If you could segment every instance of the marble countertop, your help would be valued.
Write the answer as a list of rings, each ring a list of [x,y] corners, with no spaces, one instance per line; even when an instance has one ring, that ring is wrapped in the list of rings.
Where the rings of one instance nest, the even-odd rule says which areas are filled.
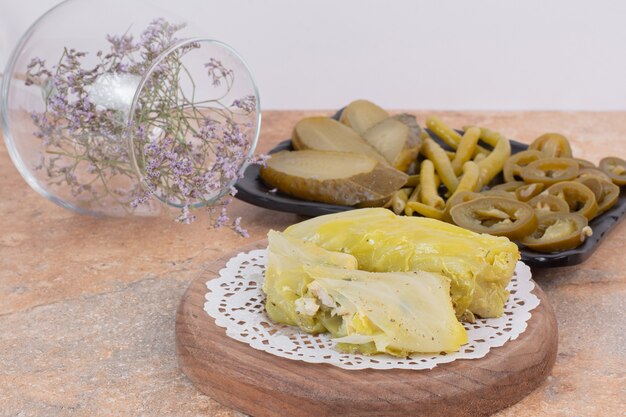
[[[270,228],[281,230],[302,218],[295,215],[270,211],[237,201],[231,206],[231,216],[242,216],[251,236],[245,240],[226,230],[212,231],[204,218],[189,227],[161,218],[98,219],[83,217],[54,205],[29,188],[11,163],[5,146],[0,144],[0,416],[91,416],[95,415],[208,416],[222,417],[241,416],[199,393],[177,367],[174,337],[174,321],[177,304],[190,281],[199,275],[211,261],[232,250],[264,237]],[[547,294],[555,310],[559,326],[559,349],[556,364],[549,378],[537,390],[517,404],[497,414],[501,417],[543,416],[618,416],[626,410],[626,344],[623,321],[626,309],[626,222],[621,222],[587,263],[573,267],[533,271],[534,277]],[[548,112],[444,112],[412,111],[422,123],[426,115],[437,114],[452,126],[471,124],[485,125],[519,141],[529,142],[546,131],[559,131],[571,139],[575,155],[595,162],[607,155],[626,156],[626,113]],[[289,136],[294,123],[303,116],[331,112],[266,111],[258,150],[265,151]]]

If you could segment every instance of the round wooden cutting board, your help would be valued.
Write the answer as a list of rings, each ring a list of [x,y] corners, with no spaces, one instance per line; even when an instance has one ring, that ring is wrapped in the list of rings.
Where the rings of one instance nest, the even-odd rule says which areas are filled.
[[[237,253],[266,247],[268,241],[264,240],[245,247],[214,262],[205,273],[192,282],[182,299],[176,317],[176,340],[179,365],[196,387],[222,404],[255,417],[276,416],[284,417],[365,416],[486,416],[517,402],[538,386],[548,375],[555,361],[557,350],[557,326],[554,313],[542,290],[536,286],[534,292],[540,299],[540,305],[534,309],[526,331],[515,340],[493,349],[482,359],[461,360],[439,365],[431,370],[346,370],[327,364],[313,364],[277,357],[230,338],[203,309],[207,280],[217,276],[228,260]]]

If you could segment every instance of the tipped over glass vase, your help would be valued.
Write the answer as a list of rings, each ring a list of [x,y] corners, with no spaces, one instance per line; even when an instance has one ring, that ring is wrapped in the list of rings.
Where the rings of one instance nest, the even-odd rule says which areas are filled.
[[[189,223],[202,211],[209,211],[217,227],[228,221],[223,207],[234,192],[233,186],[248,164],[253,162],[260,125],[259,95],[249,70],[240,56],[225,43],[203,37],[182,19],[142,1],[111,1],[67,0],[43,15],[23,36],[9,61],[3,76],[0,104],[5,141],[12,160],[29,185],[51,201],[80,213],[99,216],[150,215],[175,212],[178,221]]]

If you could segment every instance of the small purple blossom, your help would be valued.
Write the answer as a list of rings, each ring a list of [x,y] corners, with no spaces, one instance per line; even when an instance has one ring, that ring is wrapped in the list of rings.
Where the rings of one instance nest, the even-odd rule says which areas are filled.
[[[241,217],[237,217],[233,223],[233,228],[236,233],[245,238],[249,237],[249,235],[248,231],[241,226]]]
[[[251,113],[255,111],[257,106],[257,101],[256,97],[252,95],[249,95],[242,98],[233,101],[232,106],[239,108],[243,110],[247,113]]]
[[[133,43],[133,36],[126,34],[121,36],[107,35],[106,39],[110,43],[111,53],[117,55],[126,55],[135,52],[140,46]]]
[[[212,79],[214,86],[220,86],[223,80],[228,83],[232,83],[232,78],[234,78],[234,74],[233,70],[228,69],[218,60],[211,58],[209,62],[204,65],[207,69],[209,77]]]
[[[182,207],[180,215],[176,218],[176,221],[186,224],[190,224],[194,221],[195,221],[196,217],[195,215],[191,213],[188,205],[186,205]]]
[[[228,217],[226,208],[225,206],[221,208],[220,214],[217,218],[214,223],[214,227],[216,228],[220,228],[221,227],[229,221],[229,217]]]
[[[149,111],[136,116],[133,127],[124,123],[126,115],[115,109],[99,104],[90,91],[102,77],[143,76],[154,60],[177,41],[176,35],[185,25],[170,23],[163,19],[156,19],[136,38],[129,34],[107,36],[108,50],[96,51],[96,65],[86,68],[86,52],[66,47],[56,66],[48,67],[43,59],[35,58],[28,64],[25,84],[39,86],[44,94],[45,109],[30,114],[35,129],[34,136],[42,140],[43,154],[34,169],[45,171],[52,184],[69,186],[71,194],[82,199],[92,198],[96,202],[103,200],[106,194],[132,212],[156,198],[181,208],[177,221],[187,224],[195,220],[194,208],[205,204],[214,227],[228,226],[242,236],[248,236],[238,217],[233,221],[227,216],[227,208],[237,191],[232,185],[239,178],[246,164],[260,161],[264,157],[250,157],[250,122],[243,119],[241,109],[246,116],[257,111],[255,96],[245,96],[229,104],[218,102],[220,111],[197,110],[191,100],[183,104],[203,115],[200,119],[172,116],[172,99],[163,90],[178,91],[177,78],[173,74],[181,65],[180,57],[201,45],[193,43],[168,56],[160,63],[144,86],[145,96],[140,98],[137,109]],[[225,67],[219,60],[212,58],[205,66],[209,83],[231,90],[235,79],[233,70]],[[134,155],[141,174],[141,184],[132,163]],[[132,139],[133,149],[128,146],[128,132],[133,131]],[[215,201],[230,186],[229,194],[219,201]]]

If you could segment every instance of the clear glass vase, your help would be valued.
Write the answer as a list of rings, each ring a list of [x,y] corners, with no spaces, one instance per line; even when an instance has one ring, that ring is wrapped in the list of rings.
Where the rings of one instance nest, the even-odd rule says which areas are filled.
[[[249,70],[239,55],[226,44],[203,37],[198,29],[185,24],[185,20],[140,0],[96,2],[85,0],[67,0],[43,15],[24,35],[10,58],[3,77],[0,103],[5,142],[15,165],[30,186],[55,203],[83,214],[116,216],[131,215],[153,215],[177,209],[179,221],[189,222],[194,218],[193,209],[214,206],[227,194],[252,158],[260,127],[260,106],[258,92]]]

